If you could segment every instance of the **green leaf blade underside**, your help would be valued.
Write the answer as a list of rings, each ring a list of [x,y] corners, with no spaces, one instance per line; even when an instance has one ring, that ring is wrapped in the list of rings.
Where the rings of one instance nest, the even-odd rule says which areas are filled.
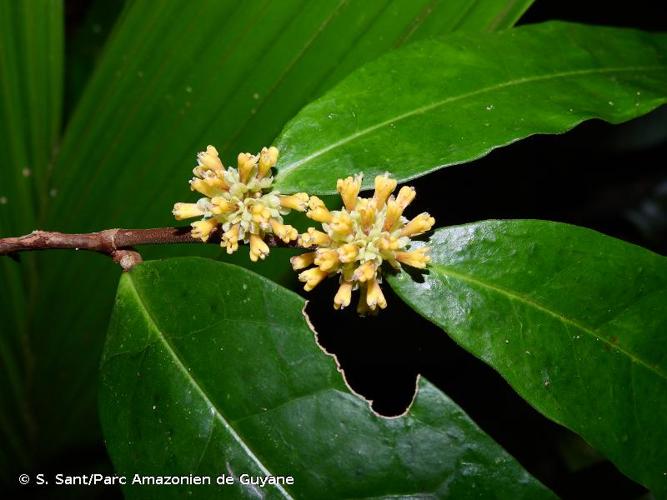
[[[574,430],[615,463],[626,474],[663,495],[667,490],[665,474],[667,431],[663,421],[667,408],[667,345],[663,334],[667,331],[667,259],[642,248],[581,228],[560,223],[528,221],[489,221],[440,229],[431,236],[432,264],[427,273],[415,279],[404,273],[387,278],[394,290],[419,313],[442,328],[462,346],[496,369],[526,400],[550,418]]]
[[[443,167],[474,160],[497,148],[537,133],[563,133],[585,120],[598,118],[615,124],[640,116],[667,102],[667,35],[647,33],[633,30],[550,22],[489,34],[456,33],[437,41],[420,42],[391,53],[361,68],[321,98],[304,108],[284,129],[277,141],[282,154],[278,164],[277,187],[285,192],[303,190],[321,194],[335,192],[336,179],[362,171],[366,174],[365,187],[371,187],[374,176],[388,171],[402,182]]]
[[[389,420],[371,413],[367,402],[355,395],[345,385],[333,359],[320,350],[302,314],[304,299],[243,268],[198,258],[146,262],[122,276],[102,366],[100,394],[101,417],[109,451],[118,473],[229,475],[293,475],[294,486],[267,487],[262,492],[275,498],[360,498],[396,495],[430,494],[440,497],[542,498],[552,496],[470,420],[451,400],[424,379],[420,382],[418,395],[407,415]],[[252,498],[255,491],[238,483],[232,486],[160,488],[160,496],[178,497],[190,489],[200,497]],[[156,493],[150,487],[126,488],[128,498],[148,498]]]

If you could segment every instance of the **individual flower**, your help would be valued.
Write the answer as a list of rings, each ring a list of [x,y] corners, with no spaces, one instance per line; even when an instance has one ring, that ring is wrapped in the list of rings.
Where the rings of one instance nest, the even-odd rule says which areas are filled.
[[[195,203],[175,203],[172,213],[178,221],[199,216],[203,219],[192,223],[192,237],[206,242],[214,232],[221,232],[220,243],[230,255],[237,250],[240,242],[250,245],[250,260],[255,261],[265,258],[269,253],[269,247],[265,241],[265,235],[272,234],[285,243],[298,239],[297,229],[283,223],[283,216],[294,210],[303,211],[307,210],[308,194],[281,195],[272,189],[273,179],[270,172],[277,163],[279,152],[275,147],[263,148],[257,156],[242,152],[237,159],[237,167],[224,167],[215,148],[209,145],[206,150],[197,155],[197,165],[193,171],[194,176],[190,182],[191,189],[204,195]]]
[[[423,213],[409,220],[402,215],[416,195],[413,187],[402,187],[396,196],[392,194],[398,183],[387,174],[375,177],[375,191],[371,199],[359,197],[362,181],[362,173],[352,177],[338,180],[337,189],[345,205],[340,211],[329,211],[321,200],[314,196],[310,197],[306,216],[322,224],[322,231],[311,228],[299,237],[299,245],[313,250],[291,258],[291,264],[295,270],[303,270],[299,275],[299,280],[305,283],[304,289],[309,292],[327,277],[338,276],[340,285],[333,302],[334,308],[341,309],[350,305],[352,292],[357,289],[361,292],[357,310],[361,316],[388,306],[380,286],[382,279],[382,264],[387,261],[395,270],[404,265],[422,269],[429,263],[428,247],[423,246],[411,250],[411,238],[427,232],[433,227],[435,220],[427,213]]]

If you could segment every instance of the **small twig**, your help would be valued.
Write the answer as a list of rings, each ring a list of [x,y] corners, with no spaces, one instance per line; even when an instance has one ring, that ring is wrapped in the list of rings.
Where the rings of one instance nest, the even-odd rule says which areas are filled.
[[[183,243],[190,243],[203,244],[201,240],[191,237],[190,226],[147,229],[111,229],[90,233],[72,234],[37,230],[25,236],[0,238],[0,256],[5,255],[16,258],[18,252],[54,249],[71,249],[92,251],[108,255],[125,270],[129,270],[138,263],[142,262],[141,256],[133,247],[140,245],[149,245]],[[274,247],[297,247],[296,242],[285,244],[270,233],[265,238],[267,245]],[[205,243],[212,243],[219,244],[220,240],[219,235],[215,234]]]

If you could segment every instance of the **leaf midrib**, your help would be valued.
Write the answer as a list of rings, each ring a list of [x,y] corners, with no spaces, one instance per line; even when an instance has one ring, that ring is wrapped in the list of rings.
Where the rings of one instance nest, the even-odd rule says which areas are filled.
[[[285,177],[288,172],[307,163],[320,156],[381,128],[387,127],[397,122],[432,110],[450,103],[508,87],[523,85],[536,82],[582,75],[612,73],[665,70],[667,66],[659,65],[655,66],[638,66],[603,68],[592,68],[568,71],[546,75],[538,75],[520,78],[489,86],[466,93],[444,99],[409,111],[385,120],[379,123],[358,131],[331,144],[297,161],[280,168],[276,177],[276,182]]]
[[[192,376],[185,365],[176,352],[172,345],[158,326],[146,304],[137,289],[131,274],[128,273],[126,276],[129,287],[132,291],[138,306],[150,327],[156,335],[172,359],[174,363],[183,376],[209,407],[213,409],[216,417],[230,435],[266,476],[274,476],[271,472],[248,446],[238,433],[226,419],[221,411],[213,402],[209,397],[203,388]],[[294,499],[279,483],[273,486],[275,486],[286,499]]]
[[[438,264],[431,264],[430,267],[445,276],[474,285],[481,287],[516,301],[550,316],[562,323],[569,325],[594,338],[604,343],[612,349],[626,356],[633,362],[652,372],[667,382],[667,374],[663,373],[659,368],[651,365],[642,359],[635,353],[631,352],[601,336],[597,331],[569,317],[558,311],[556,311],[525,295],[454,270],[446,266]]]

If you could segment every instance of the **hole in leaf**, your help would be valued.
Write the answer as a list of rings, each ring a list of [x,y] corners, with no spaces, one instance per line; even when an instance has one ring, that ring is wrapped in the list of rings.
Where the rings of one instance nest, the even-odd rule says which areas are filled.
[[[332,279],[323,283],[309,294],[309,301],[306,311],[316,331],[319,344],[328,352],[336,357],[347,382],[353,390],[372,402],[371,406],[374,411],[384,416],[396,416],[402,414],[412,402],[414,396],[418,371],[417,361],[419,357],[415,336],[420,334],[416,331],[405,333],[400,322],[401,315],[415,318],[416,314],[399,300],[385,283],[383,290],[389,303],[388,308],[375,316],[359,317],[355,310],[358,292],[354,292],[352,305],[340,312],[333,309],[332,302],[338,286],[337,281]]]

